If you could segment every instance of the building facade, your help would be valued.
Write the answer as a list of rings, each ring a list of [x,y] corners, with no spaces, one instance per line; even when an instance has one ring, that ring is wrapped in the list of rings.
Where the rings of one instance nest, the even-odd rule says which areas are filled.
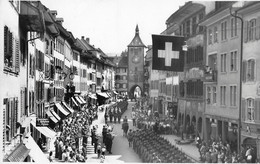
[[[215,2],[215,9],[207,15],[203,22],[207,29],[206,34],[207,38],[206,45],[207,46],[206,55],[207,75],[204,76],[208,78],[205,87],[206,91],[205,122],[205,135],[206,139],[212,138],[219,139],[230,144],[232,150],[237,150],[237,132],[236,128],[238,124],[239,104],[239,86],[240,64],[239,66],[240,58],[240,35],[237,31],[241,25],[237,20],[230,15],[229,7],[233,2],[228,2],[219,4],[219,2]]]

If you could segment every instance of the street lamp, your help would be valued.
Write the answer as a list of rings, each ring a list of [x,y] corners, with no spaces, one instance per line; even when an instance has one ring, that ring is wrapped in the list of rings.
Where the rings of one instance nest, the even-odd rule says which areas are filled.
[[[244,18],[237,16],[237,10],[233,15],[232,10],[233,7],[237,8],[241,8],[243,5],[243,3],[242,2],[238,2],[236,3],[230,7],[230,15],[235,18],[238,18],[241,22],[241,31],[240,50],[240,70],[239,91],[240,89],[239,96],[239,110],[238,127],[238,143],[237,149],[239,154],[240,153],[241,137],[241,125],[242,127],[241,121],[242,105],[242,78],[243,74],[242,70],[243,58],[243,22],[244,24],[243,19]]]

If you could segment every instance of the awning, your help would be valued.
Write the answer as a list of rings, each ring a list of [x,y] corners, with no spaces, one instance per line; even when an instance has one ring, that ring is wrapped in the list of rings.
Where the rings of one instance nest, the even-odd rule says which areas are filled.
[[[64,102],[62,102],[62,106],[63,104],[69,112],[70,111],[72,113],[75,111]]]
[[[84,103],[78,98],[80,97],[74,97],[78,104],[82,105]]]
[[[57,113],[53,110],[50,110],[51,113],[54,117],[55,115],[55,117],[59,122],[61,119]]]
[[[30,151],[23,143],[20,143],[12,152],[12,153],[8,155],[7,160],[10,162],[23,162],[24,160],[28,155]]]
[[[110,97],[112,97],[112,93],[108,92],[105,93]]]
[[[96,93],[97,95],[107,99],[108,98],[110,97],[104,92],[99,92],[101,93]]]
[[[79,96],[79,98],[84,104],[88,103],[82,98],[84,97]]]
[[[55,123],[57,123],[59,120],[56,118],[55,117],[51,112],[52,111],[47,111],[46,113],[51,120]]]
[[[115,95],[116,94],[117,96],[118,92],[114,91],[113,91]]]
[[[60,103],[56,103],[55,105],[58,109],[58,110],[64,114],[66,116],[68,116],[70,114]]]
[[[80,106],[78,104],[74,98],[73,96],[71,99],[73,103],[77,106]]]
[[[28,135],[25,137],[28,139],[24,139],[25,146],[32,151],[29,152],[29,156],[37,163],[49,163],[49,159],[48,161],[47,157],[42,151],[32,137],[28,132]]]
[[[56,136],[56,132],[55,132],[47,127],[42,127],[36,126],[36,117],[32,117],[34,118],[31,118],[31,124],[41,133],[45,136],[49,138],[54,138]]]

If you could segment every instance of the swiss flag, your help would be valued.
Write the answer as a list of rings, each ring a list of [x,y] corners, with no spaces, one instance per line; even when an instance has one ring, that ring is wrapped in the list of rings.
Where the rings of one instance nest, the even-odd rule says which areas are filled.
[[[161,70],[179,72],[183,72],[184,68],[184,52],[182,48],[184,44],[184,37],[175,36],[159,35],[152,35],[153,49],[152,68],[154,70]]]

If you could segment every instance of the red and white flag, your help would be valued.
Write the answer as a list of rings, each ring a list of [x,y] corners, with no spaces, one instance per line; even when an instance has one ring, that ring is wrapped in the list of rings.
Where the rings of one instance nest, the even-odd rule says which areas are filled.
[[[175,72],[183,72],[184,68],[184,52],[182,48],[184,44],[184,37],[175,36],[159,35],[152,35],[153,49],[152,68],[154,70],[174,71]]]

